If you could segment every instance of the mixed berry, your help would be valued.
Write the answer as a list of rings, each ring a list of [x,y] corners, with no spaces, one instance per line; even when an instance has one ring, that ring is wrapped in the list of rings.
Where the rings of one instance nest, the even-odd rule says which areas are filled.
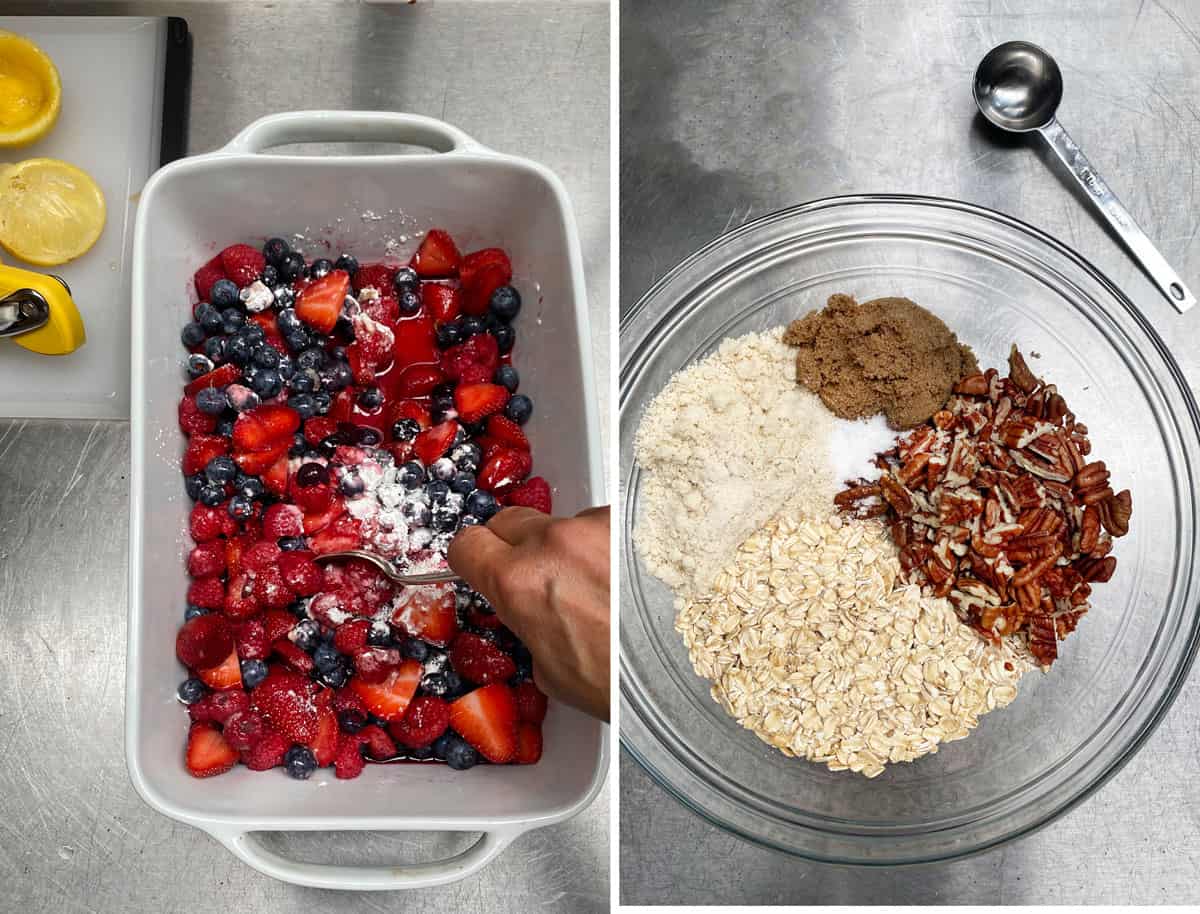
[[[241,243],[227,248],[196,271],[193,319],[182,330],[188,378],[178,417],[187,440],[182,467],[191,509],[187,605],[175,652],[190,674],[177,690],[191,717],[185,764],[197,778],[221,774],[239,762],[256,771],[279,767],[298,779],[331,764],[338,778],[356,778],[368,761],[441,761],[462,770],[481,762],[530,764],[539,760],[546,700],[533,683],[531,655],[479,594],[462,584],[398,589],[366,562],[315,563],[322,553],[361,548],[387,556],[400,568],[427,572],[443,567],[450,540],[464,526],[484,523],[506,504],[551,511],[550,484],[532,473],[531,447],[523,428],[534,408],[511,361],[521,303],[507,253],[494,247],[462,255],[447,232],[431,229],[408,264],[360,264],[352,255],[308,260],[281,238],[270,238],[260,249]]]

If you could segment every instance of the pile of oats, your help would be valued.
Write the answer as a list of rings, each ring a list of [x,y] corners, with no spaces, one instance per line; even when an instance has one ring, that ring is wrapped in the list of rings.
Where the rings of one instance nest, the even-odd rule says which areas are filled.
[[[1034,666],[1027,649],[1020,641],[991,645],[960,621],[948,601],[923,595],[919,587],[901,582],[897,551],[882,522],[839,519],[805,520],[786,510],[748,538],[707,593],[684,604],[675,621],[697,673],[712,681],[712,697],[743,726],[786,754],[875,778],[889,763],[906,762],[938,751],[939,744],[966,737],[982,714],[1015,700],[1019,677]]]

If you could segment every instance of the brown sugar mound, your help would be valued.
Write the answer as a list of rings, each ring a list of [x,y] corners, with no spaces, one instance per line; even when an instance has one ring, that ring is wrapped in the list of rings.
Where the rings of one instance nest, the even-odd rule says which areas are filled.
[[[796,380],[819,396],[828,408],[841,418],[857,419],[883,412],[891,428],[907,429],[926,421],[947,402],[953,384],[962,377],[979,371],[974,354],[939,318],[907,298],[885,297],[858,304],[850,295],[833,294],[825,307],[789,324],[782,340],[797,349]]]

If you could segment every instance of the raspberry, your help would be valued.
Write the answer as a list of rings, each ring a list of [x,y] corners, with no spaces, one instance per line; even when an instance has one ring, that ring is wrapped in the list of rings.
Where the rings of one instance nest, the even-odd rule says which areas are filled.
[[[339,653],[348,654],[355,654],[366,648],[371,625],[369,621],[363,620],[355,620],[339,627],[335,633],[333,643]]]
[[[198,578],[218,575],[225,570],[225,551],[222,545],[216,542],[198,544],[189,555],[187,565],[189,577]]]
[[[284,756],[290,745],[286,739],[275,731],[267,729],[255,745],[242,754],[242,760],[245,765],[252,770],[259,771],[271,769],[282,764]]]
[[[339,779],[352,779],[358,777],[366,766],[361,751],[363,741],[358,734],[348,734],[342,733],[339,738],[338,749],[334,761],[335,777]]]
[[[194,580],[188,589],[186,600],[190,604],[212,610],[223,609],[225,602],[225,586],[218,577],[213,576]]]

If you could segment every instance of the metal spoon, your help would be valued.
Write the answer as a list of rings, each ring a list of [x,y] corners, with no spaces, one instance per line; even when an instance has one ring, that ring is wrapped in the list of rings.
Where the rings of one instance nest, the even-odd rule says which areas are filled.
[[[1097,207],[1148,275],[1179,313],[1184,313],[1196,303],[1195,297],[1142,230],[1056,119],[1055,114],[1062,97],[1063,81],[1058,65],[1046,51],[1028,42],[1012,41],[1000,45],[990,51],[979,64],[973,81],[973,94],[980,111],[992,124],[1006,131],[1024,133],[1036,131],[1040,133]]]
[[[413,586],[457,582],[462,578],[451,571],[446,571],[418,574],[406,574],[399,572],[389,560],[371,552],[360,550],[348,550],[317,555],[314,560],[319,564],[341,559],[360,559],[374,565],[388,578],[395,583],[406,586]]]

